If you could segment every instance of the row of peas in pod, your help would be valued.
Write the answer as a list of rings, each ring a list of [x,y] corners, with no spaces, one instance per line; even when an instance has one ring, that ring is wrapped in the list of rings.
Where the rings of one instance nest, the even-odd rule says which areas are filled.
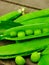
[[[34,38],[39,37],[48,36],[49,34],[49,24],[44,23],[40,24],[42,23],[38,24],[33,25],[35,24],[22,26],[12,28],[5,31],[4,35],[6,39],[13,40],[21,40]]]

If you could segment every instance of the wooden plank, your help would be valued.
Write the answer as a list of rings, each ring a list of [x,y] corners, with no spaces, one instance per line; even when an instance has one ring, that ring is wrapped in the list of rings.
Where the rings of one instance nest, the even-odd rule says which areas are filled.
[[[7,3],[0,1],[0,16],[6,13],[16,10],[20,8],[20,6],[17,6],[16,4],[16,6],[12,4]]]
[[[13,4],[0,1],[0,16],[9,12],[20,9],[21,8],[23,7],[21,6],[15,5]],[[35,9],[26,8],[26,11],[24,12],[28,12],[35,11]]]
[[[12,2],[18,4],[22,5],[20,4],[28,6],[35,8],[39,8],[41,9],[45,8],[49,8],[49,0],[4,0],[7,1]]]

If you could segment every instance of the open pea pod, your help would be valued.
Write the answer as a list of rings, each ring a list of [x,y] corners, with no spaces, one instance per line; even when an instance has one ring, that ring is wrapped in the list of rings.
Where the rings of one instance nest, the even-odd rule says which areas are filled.
[[[13,11],[13,12],[6,14],[3,16],[0,17],[0,22],[1,24],[0,24],[0,29],[1,31],[0,31],[0,34],[3,33],[3,31],[5,31],[7,29],[11,28],[12,27],[18,26],[21,25],[21,22],[17,22],[17,23],[13,22],[14,19],[18,17],[22,14],[22,11],[20,12]],[[43,18],[42,18],[39,16],[39,13],[38,16],[36,15],[35,17],[33,16],[33,18],[36,18],[37,17],[37,18],[41,18],[37,20],[34,19],[34,20],[39,22],[40,21],[41,22],[41,21],[45,21],[48,18],[49,18],[44,16],[44,18],[43,15],[41,15]],[[25,24],[25,25],[29,23],[30,24],[31,21],[33,23],[32,20],[27,21],[26,19],[27,23],[22,23]],[[49,9],[44,10],[45,11],[45,16],[47,14]],[[43,11],[40,12],[39,11],[35,12],[37,14],[37,12],[41,13],[41,12],[43,12]],[[13,15],[11,16],[11,15]],[[47,18],[45,19],[45,18]],[[47,13],[46,12],[47,12]],[[32,14],[32,13],[31,13]],[[23,17],[23,16],[22,17]],[[21,17],[20,17],[21,18]],[[23,18],[22,18],[23,19]],[[29,18],[28,18],[29,19]],[[11,20],[12,20],[12,21]],[[5,21],[6,21],[6,22]],[[8,22],[7,22],[8,21]]]
[[[27,25],[17,27],[11,28],[5,31],[3,35],[4,38],[2,39],[12,40],[16,40],[14,41],[19,40],[25,40],[35,38],[41,38],[39,37],[49,36],[49,23],[37,23],[39,24],[35,23],[37,24]]]
[[[25,23],[25,25],[27,21],[34,19],[40,18],[43,17],[41,18],[46,17],[48,17],[49,15],[49,9],[42,9],[44,10],[36,11],[32,12],[24,15],[13,21],[15,22],[18,23],[16,22],[20,23],[21,21],[22,24]]]
[[[12,44],[3,46],[0,46],[0,59],[3,59],[14,58],[18,55],[22,56],[26,56],[31,54],[32,52],[36,51],[40,51],[45,49],[49,44],[49,38],[48,37],[46,38],[47,37],[43,38],[34,39],[26,41],[25,41]]]
[[[18,18],[18,17],[22,15],[22,11],[13,11],[11,12],[6,14],[0,17],[0,34],[4,33],[2,32],[10,28],[21,25],[12,21]]]

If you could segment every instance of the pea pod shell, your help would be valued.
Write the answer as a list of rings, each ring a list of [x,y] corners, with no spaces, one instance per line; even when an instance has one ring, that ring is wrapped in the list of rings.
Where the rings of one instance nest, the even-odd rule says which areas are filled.
[[[21,42],[14,44],[7,45],[5,46],[1,46],[0,49],[0,59],[6,58],[5,59],[9,58],[13,58],[18,55],[22,56],[26,56],[31,54],[32,52],[36,51],[40,51],[46,48],[49,44],[49,38],[38,38],[40,39],[36,39],[28,41]]]
[[[32,19],[36,19],[42,17],[43,17],[47,16],[45,17],[49,16],[49,9],[43,9],[43,10],[32,12],[24,15],[20,17],[14,21],[14,22],[18,23],[16,22],[20,23],[21,22],[22,23],[26,21],[28,21]]]
[[[49,36],[49,23],[40,23],[36,24],[28,25],[16,27],[6,30],[4,34],[3,34],[5,38],[5,39],[10,40],[16,40],[14,41],[19,40],[24,40],[29,39],[42,37],[47,36]],[[27,35],[25,31],[27,30],[32,30],[33,33],[31,35]],[[10,33],[14,32],[16,33],[16,36],[11,37],[10,34]],[[19,32],[22,32],[20,33],[25,32],[23,34],[24,36],[23,37],[19,36],[18,35]],[[44,32],[44,30],[45,30],[45,31]],[[47,31],[47,32],[46,33],[46,31]],[[21,33],[21,35],[22,35],[22,34]],[[25,34],[26,34],[26,35],[25,36]]]

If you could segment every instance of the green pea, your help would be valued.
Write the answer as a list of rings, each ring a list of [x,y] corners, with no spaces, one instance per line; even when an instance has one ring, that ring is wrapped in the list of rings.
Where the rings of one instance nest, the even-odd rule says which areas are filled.
[[[41,34],[41,30],[35,30],[34,33],[34,35],[38,35]]]
[[[31,57],[31,61],[34,62],[38,62],[40,58],[40,53],[36,52],[35,52],[33,53],[32,53]]]
[[[25,32],[21,31],[23,32],[18,32],[18,37],[24,37],[25,36]]]
[[[25,63],[25,59],[23,57],[19,56],[17,56],[15,60],[16,64],[20,65],[24,65]]]
[[[45,33],[49,32],[49,29],[48,28],[44,28],[43,31],[43,33]]]
[[[16,36],[16,32],[15,31],[11,31],[13,32],[10,32],[10,36]]]
[[[32,35],[33,33],[33,31],[31,30],[26,30],[25,33],[26,31],[26,35]]]

